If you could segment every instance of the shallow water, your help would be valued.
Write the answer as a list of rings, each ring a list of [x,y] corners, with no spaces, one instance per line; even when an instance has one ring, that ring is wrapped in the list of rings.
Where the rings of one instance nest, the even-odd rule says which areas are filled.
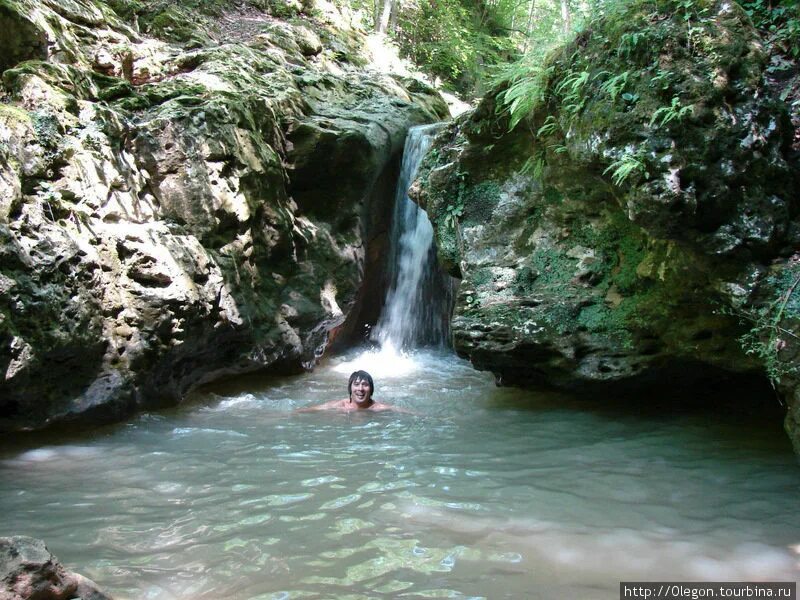
[[[495,387],[492,378],[449,355],[420,354],[400,365],[386,357],[338,358],[307,375],[277,379],[244,378],[198,395],[191,404],[80,437],[33,447],[30,440],[3,448],[0,463],[0,533],[39,536],[70,567],[93,579],[121,599],[397,598],[617,598],[619,580],[798,580],[800,470],[779,425],[714,412],[681,414],[598,407],[580,399]],[[345,395],[347,374],[363,366],[374,371],[377,398],[419,414],[292,413],[294,409]]]

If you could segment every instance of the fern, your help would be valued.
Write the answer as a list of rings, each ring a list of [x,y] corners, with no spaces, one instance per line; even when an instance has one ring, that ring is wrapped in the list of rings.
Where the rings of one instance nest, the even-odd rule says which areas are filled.
[[[588,71],[582,71],[578,72],[572,72],[559,83],[555,90],[558,95],[565,91],[567,92],[565,98],[577,95],[589,80],[590,74]]]
[[[542,126],[538,129],[536,133],[537,137],[548,136],[554,133],[558,128],[558,123],[553,115],[549,115]]]
[[[627,85],[629,76],[631,75],[631,71],[626,71],[606,81],[600,86],[602,91],[608,94],[612,101],[615,101],[616,99],[625,88]]]
[[[797,377],[800,370],[796,362],[787,360],[778,353],[791,341],[789,337],[800,342],[800,337],[793,331],[782,326],[784,315],[788,312],[789,319],[795,319],[797,314],[796,301],[790,307],[790,302],[800,282],[795,270],[790,268],[786,274],[792,278],[791,282],[784,280],[788,288],[770,304],[750,309],[722,309],[723,314],[729,314],[738,317],[741,323],[750,325],[751,329],[739,339],[746,354],[758,357],[763,363],[769,378],[773,383],[777,383],[785,376]]]
[[[562,95],[562,105],[564,111],[574,117],[582,110],[585,105],[587,98],[583,92],[586,85],[590,78],[590,71],[582,71],[578,72],[571,72],[556,86],[555,91],[556,94]]]
[[[532,178],[537,181],[542,182],[544,175],[544,171],[547,165],[546,154],[545,149],[539,149],[535,155],[528,158],[524,164],[520,172],[522,174],[531,174]]]
[[[547,81],[552,71],[552,67],[545,69],[525,65],[525,60],[514,65],[505,73],[504,78],[512,84],[498,95],[501,110],[508,111],[510,116],[509,125],[509,131],[513,130],[518,124],[534,110],[536,106],[544,102],[546,98]]]
[[[663,70],[659,68],[654,76],[650,78],[649,86],[652,88],[664,90],[668,89],[670,85],[670,81],[672,74],[668,71]]]
[[[660,126],[662,127],[673,121],[679,121],[692,111],[692,106],[681,106],[679,96],[673,96],[670,106],[662,107],[655,111],[651,118],[650,125],[651,126],[660,119]]]
[[[625,56],[629,58],[637,47],[641,39],[645,38],[645,32],[626,32],[621,36],[618,49],[618,56],[621,57]]]
[[[639,152],[626,151],[619,159],[613,162],[604,170],[603,175],[607,174],[609,171],[613,171],[611,177],[614,184],[618,186],[622,185],[629,177],[637,173],[642,174],[645,178],[649,178],[649,174],[647,171],[643,158]]]

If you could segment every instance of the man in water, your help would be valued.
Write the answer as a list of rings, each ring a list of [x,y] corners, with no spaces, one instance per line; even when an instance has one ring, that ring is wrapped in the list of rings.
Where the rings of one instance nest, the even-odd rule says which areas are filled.
[[[349,397],[341,400],[334,400],[319,405],[301,409],[297,412],[305,412],[321,410],[329,410],[352,411],[364,410],[377,411],[394,410],[398,412],[409,412],[390,405],[378,402],[372,399],[374,391],[374,384],[371,375],[365,371],[361,370],[352,373],[349,379],[348,388]]]

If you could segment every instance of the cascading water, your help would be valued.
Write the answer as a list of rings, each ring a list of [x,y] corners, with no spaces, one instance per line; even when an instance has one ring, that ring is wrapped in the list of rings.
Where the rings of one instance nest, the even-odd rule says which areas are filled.
[[[449,344],[449,318],[452,307],[454,280],[440,270],[437,263],[432,226],[425,212],[410,199],[407,192],[440,125],[413,127],[409,132],[405,144],[402,166],[396,191],[389,262],[389,284],[382,314],[371,336],[385,350],[405,351],[420,346],[445,346]]]

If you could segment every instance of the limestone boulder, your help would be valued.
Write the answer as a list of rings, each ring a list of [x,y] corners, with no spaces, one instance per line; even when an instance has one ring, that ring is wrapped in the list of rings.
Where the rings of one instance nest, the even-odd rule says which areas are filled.
[[[246,28],[233,12],[213,21],[206,16],[190,22],[198,30],[180,42],[166,33],[159,39],[135,32],[136,14],[83,0],[36,6],[11,0],[6,3],[72,52],[11,65],[2,75],[9,101],[0,111],[0,430],[33,429],[71,420],[117,420],[137,409],[177,403],[195,386],[223,376],[263,369],[295,371],[311,367],[327,346],[329,333],[342,325],[357,301],[366,270],[380,270],[381,254],[365,250],[382,240],[392,195],[382,192],[395,173],[407,128],[444,117],[447,106],[432,89],[340,60],[324,43],[340,34],[330,22],[310,19],[283,22],[244,4]],[[341,32],[348,45],[358,32]]]

